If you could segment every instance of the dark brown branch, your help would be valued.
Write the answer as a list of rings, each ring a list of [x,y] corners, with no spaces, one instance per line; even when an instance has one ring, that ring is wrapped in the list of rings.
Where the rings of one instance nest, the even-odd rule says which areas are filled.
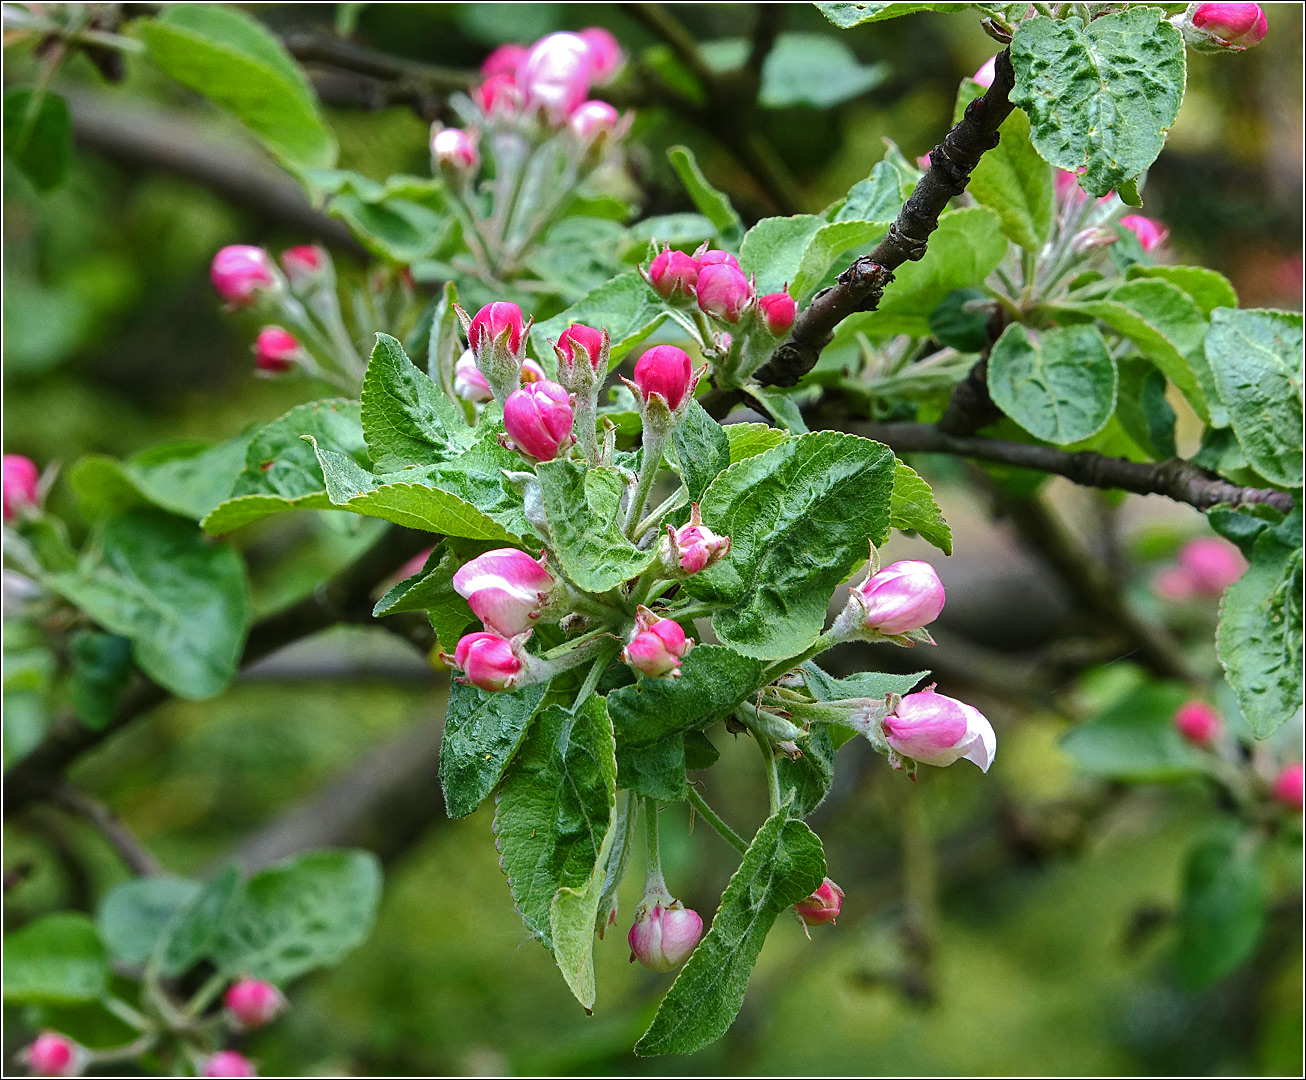
[[[938,423],[939,429],[947,434],[961,436],[973,435],[982,428],[1001,419],[1002,413],[992,400],[987,385],[987,365],[991,349],[1005,328],[1008,320],[1004,309],[996,304],[986,327],[987,339],[979,359],[964,379],[954,388],[947,406]]]
[[[818,295],[796,320],[788,338],[753,376],[762,384],[793,386],[814,367],[840,321],[857,312],[874,310],[886,285],[892,281],[892,272],[905,262],[923,258],[929,237],[950,200],[963,192],[982,154],[998,144],[998,129],[1013,107],[1008,98],[1015,79],[1007,50],[997,55],[994,81],[985,94],[968,104],[962,119],[930,153],[930,164],[884,239],[871,254],[855,261],[839,278],[836,285]]]
[[[377,583],[391,575],[409,559],[438,540],[437,536],[392,526],[366,552],[309,596],[295,604],[256,623],[249,634],[241,660],[242,668],[292,642],[343,621],[370,622],[371,595]],[[169,699],[166,690],[141,679],[128,691],[113,720],[103,728],[91,730],[70,713],[56,719],[40,744],[7,773],[4,784],[3,801],[5,813],[12,813],[49,794],[72,762],[142,714]]]
[[[465,91],[477,77],[477,72],[443,67],[405,59],[378,52],[329,36],[307,31],[286,34],[282,40],[293,56],[307,65],[323,65],[386,81],[404,83],[431,93],[445,94],[456,91]]]
[[[97,800],[65,783],[58,783],[52,790],[53,799],[60,806],[91,824],[136,876],[155,876],[162,873],[162,867],[145,846],[110,809]]]

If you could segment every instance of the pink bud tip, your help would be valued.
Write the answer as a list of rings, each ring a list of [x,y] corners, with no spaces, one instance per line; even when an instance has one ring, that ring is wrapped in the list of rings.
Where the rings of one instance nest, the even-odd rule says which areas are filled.
[[[527,48],[521,45],[513,43],[506,43],[497,47],[486,57],[479,70],[486,79],[505,74],[510,76],[514,75],[519,65],[525,58],[528,52]]]
[[[1209,704],[1200,700],[1191,700],[1181,705],[1176,711],[1173,718],[1174,725],[1183,738],[1194,745],[1203,748],[1210,747],[1220,733],[1222,726],[1220,714]]]
[[[667,526],[674,555],[681,571],[687,574],[695,574],[724,558],[732,546],[729,537],[719,536],[701,523],[701,517],[698,503],[693,503],[690,521],[678,529]]]
[[[517,68],[515,80],[526,96],[527,107],[533,111],[538,109],[551,124],[561,125],[587,97],[592,77],[590,47],[584,39],[573,33],[555,33],[542,38],[532,46]]]
[[[540,461],[550,461],[573,442],[573,412],[567,391],[558,384],[547,379],[531,383],[509,395],[504,405],[504,425],[509,437],[518,449]]]
[[[1192,13],[1191,20],[1193,26],[1213,38],[1218,45],[1243,49],[1259,44],[1266,35],[1268,27],[1266,17],[1260,6],[1254,3],[1207,3],[1199,5]]]
[[[932,688],[902,698],[895,713],[883,719],[882,729],[889,746],[901,756],[936,766],[946,766],[962,758],[970,760],[987,773],[996,753],[996,736],[988,720],[973,707],[935,692]]]
[[[488,117],[495,114],[512,115],[518,112],[522,105],[522,95],[511,73],[502,73],[490,76],[471,91],[471,95],[483,113]]]
[[[1209,536],[1192,539],[1184,544],[1178,555],[1178,565],[1187,574],[1195,592],[1213,596],[1222,594],[1227,587],[1239,579],[1247,568],[1247,563],[1236,546],[1221,538]]]
[[[233,983],[224,994],[224,1006],[229,1019],[237,1028],[250,1029],[264,1027],[288,1008],[288,1003],[281,991],[268,982],[252,979],[241,979]]]
[[[778,337],[788,332],[796,318],[796,303],[785,291],[765,295],[759,299],[758,306],[767,327],[771,334]]]
[[[522,665],[510,642],[493,633],[477,632],[462,636],[457,645],[454,656],[454,664],[463,671],[469,683],[483,690],[493,692],[510,689],[515,685]]]
[[[1273,782],[1272,793],[1274,798],[1283,805],[1299,813],[1303,811],[1304,799],[1304,771],[1302,763],[1293,763],[1283,768]]]
[[[569,127],[581,142],[588,143],[602,135],[613,131],[619,120],[619,115],[616,109],[606,102],[594,100],[583,103],[571,115],[568,121]]]
[[[22,455],[10,454],[3,456],[2,471],[0,475],[0,495],[3,505],[3,521],[12,522],[24,509],[36,507],[39,503],[39,489],[40,471],[32,460]]]
[[[403,565],[393,576],[393,580],[398,581],[405,580],[416,575],[424,569],[427,560],[434,549],[430,548],[414,556]]]
[[[18,1055],[33,1075],[47,1077],[73,1077],[81,1075],[89,1061],[89,1055],[85,1049],[65,1035],[52,1031],[44,1031]]]
[[[936,619],[944,607],[945,591],[934,568],[927,562],[908,560],[894,563],[870,577],[854,592],[864,609],[864,624],[867,629],[883,634],[902,634],[924,627]]]
[[[702,919],[696,912],[673,900],[666,908],[658,903],[638,917],[627,936],[633,962],[637,960],[646,967],[659,972],[670,972],[686,960],[701,939],[703,931]]]
[[[433,157],[439,166],[461,173],[473,171],[479,164],[479,153],[473,140],[466,132],[457,128],[438,128],[431,133],[431,150]]]
[[[639,608],[635,631],[629,643],[622,651],[622,661],[648,677],[661,677],[674,673],[693,644],[678,623],[671,619],[660,619],[646,608]]]
[[[844,891],[827,876],[819,888],[807,898],[795,905],[796,910],[806,925],[815,926],[834,923],[840,912]]]
[[[616,38],[608,31],[600,27],[590,27],[579,31],[578,36],[587,44],[590,68],[590,77],[595,84],[603,84],[609,81],[620,69],[625,59],[624,54]]]
[[[294,246],[285,250],[281,256],[281,264],[292,286],[299,287],[317,278],[327,264],[328,256],[324,249],[316,245],[307,244]]]
[[[483,374],[478,368],[472,350],[467,349],[454,365],[454,393],[464,400],[475,402],[488,402],[494,398],[488,382]]]
[[[452,583],[456,592],[467,599],[473,612],[484,623],[486,630],[509,639],[528,630],[556,584],[555,578],[541,563],[524,552],[510,547],[487,552],[467,562],[454,573]]]
[[[572,324],[560,335],[557,345],[560,365],[569,369],[580,363],[588,365],[595,374],[606,375],[608,337],[607,332],[580,324]]]
[[[693,383],[693,369],[691,359],[685,351],[674,346],[665,345],[655,347],[645,352],[635,364],[633,381],[646,402],[654,394],[660,395],[673,413],[690,393]]]
[[[211,281],[220,297],[233,305],[244,305],[252,302],[262,290],[273,287],[275,280],[270,258],[264,249],[249,245],[230,245],[219,250],[211,263]]]
[[[257,337],[255,347],[256,362],[259,369],[272,374],[283,373],[291,368],[302,352],[299,342],[291,333],[278,326],[267,326],[260,331]]]
[[[992,85],[995,75],[996,56],[990,58],[972,75],[972,81],[987,89]]]
[[[520,347],[523,330],[523,318],[521,310],[516,304],[509,302],[494,302],[481,308],[472,320],[468,334],[470,347],[476,352],[489,347],[503,334],[507,334],[507,348],[510,353],[517,353]]]
[[[651,263],[648,270],[648,277],[654,288],[664,298],[670,299],[676,296],[689,297],[693,296],[699,271],[699,264],[695,259],[685,253],[668,248],[656,256]]]
[[[720,250],[713,249],[707,250],[696,256],[696,260],[700,268],[715,265],[726,265],[732,267],[736,270],[741,270],[738,260],[733,254]]]
[[[1120,224],[1135,234],[1144,252],[1149,253],[1161,246],[1169,236],[1168,230],[1158,223],[1140,215],[1126,215],[1120,219]]]
[[[701,259],[696,288],[698,306],[707,315],[733,323],[738,322],[753,293],[749,281],[737,267],[725,262],[703,265]]]
[[[206,1061],[201,1075],[205,1077],[254,1077],[258,1075],[252,1062],[242,1054],[231,1050],[224,1050],[211,1055]]]

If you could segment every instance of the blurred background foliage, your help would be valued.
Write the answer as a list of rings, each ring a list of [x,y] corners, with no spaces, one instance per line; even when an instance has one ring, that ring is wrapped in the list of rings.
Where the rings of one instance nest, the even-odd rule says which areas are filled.
[[[247,1045],[265,1075],[570,1073],[955,1074],[1300,1074],[1301,1066],[1300,855],[1272,867],[1280,900],[1254,960],[1199,993],[1182,989],[1173,965],[1175,903],[1187,851],[1215,820],[1212,790],[1200,782],[1130,788],[1077,774],[1056,737],[1150,678],[1125,658],[1097,668],[1072,655],[1083,615],[1066,583],[1026,550],[961,464],[928,462],[958,553],[939,569],[950,595],[937,653],[911,657],[992,717],[1003,748],[988,779],[968,769],[924,770],[914,785],[859,745],[845,749],[832,798],[816,815],[833,876],[848,893],[838,926],[812,935],[783,919],[764,952],[739,1021],[719,1043],[691,1059],[636,1060],[629,1049],[653,1012],[664,978],[628,964],[620,926],[597,948],[601,994],[594,1018],[580,1011],[516,915],[490,843],[492,809],[451,825],[442,819],[392,847],[380,924],[369,942],[338,969],[299,986],[291,1013]],[[167,172],[125,164],[79,146],[67,184],[44,196],[4,163],[4,449],[67,465],[87,451],[125,455],[167,438],[223,438],[309,398],[302,383],[251,379],[253,324],[222,314],[206,279],[213,251],[236,241],[279,248],[308,239],[299,228]],[[111,804],[173,871],[198,875],[382,746],[441,716],[448,679],[382,630],[339,629],[263,663],[214,702],[168,704],[80,763],[73,779]],[[1174,261],[1212,266],[1232,279],[1244,306],[1302,306],[1302,8],[1277,4],[1263,45],[1235,58],[1189,55],[1189,94],[1147,186],[1144,211],[1170,227]],[[786,5],[785,30],[823,35],[850,48],[867,71],[867,91],[835,109],[798,105],[763,110],[759,123],[795,180],[805,210],[819,210],[863,177],[889,137],[911,158],[927,152],[947,128],[958,83],[996,50],[972,17],[921,14],[838,33],[810,5]],[[456,68],[474,68],[495,44],[601,23],[633,54],[664,47],[618,4],[244,4],[280,33],[356,19],[355,40],[383,52]],[[1195,511],[1156,499],[1118,499],[1056,483],[1047,490],[1069,524],[1127,580],[1128,598],[1181,634],[1196,664],[1213,666],[1214,600],[1162,606],[1147,586],[1159,562],[1205,526]],[[10,927],[54,906],[87,909],[122,872],[93,836],[38,814],[6,837],[6,913]],[[646,108],[636,117],[631,166],[644,215],[691,209],[664,150],[685,142],[749,219],[774,212],[760,189],[710,136],[664,109]],[[305,591],[369,539],[363,527],[304,513],[242,536],[262,611]],[[376,178],[427,171],[426,122],[398,107],[327,109],[345,166]],[[118,108],[148,103],[182,113],[207,138],[238,138],[234,124],[142,63],[128,62],[125,82],[107,88],[83,58],[60,71],[58,89]],[[710,911],[734,859],[709,830],[666,829],[668,879],[689,905]],[[749,748],[724,735],[707,796],[740,831],[751,831],[766,803]],[[754,5],[697,3],[675,10],[700,43],[738,37]],[[29,85],[38,62],[22,49],[6,51],[5,85]],[[885,558],[927,557],[925,546],[897,537]],[[849,670],[887,661],[864,646],[845,658]],[[629,913],[639,884],[632,873],[621,901]],[[6,1057],[23,1032],[7,1024]]]

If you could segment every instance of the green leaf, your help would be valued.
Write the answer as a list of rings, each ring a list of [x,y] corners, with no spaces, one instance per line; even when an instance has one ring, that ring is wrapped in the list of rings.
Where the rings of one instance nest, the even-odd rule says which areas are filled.
[[[528,929],[551,949],[550,906],[559,889],[585,890],[591,882],[615,805],[616,763],[612,726],[601,695],[591,695],[574,715],[561,705],[550,705],[540,713],[504,779],[496,803],[495,832],[501,867],[507,876],[518,911]],[[595,913],[582,923],[592,938]]]
[[[789,292],[797,301],[804,302],[820,286],[840,255],[854,248],[869,244],[880,239],[888,231],[889,223],[858,220],[842,220],[823,225],[814,232],[803,251],[801,261],[792,276]]]
[[[473,444],[475,437],[460,411],[432,380],[413,365],[396,339],[378,332],[361,390],[361,421],[366,444],[375,469],[383,472],[454,459]]]
[[[94,1000],[107,992],[109,970],[105,949],[91,920],[86,916],[70,912],[57,912],[44,916],[6,936],[4,942],[4,1001],[20,1003],[56,1003]]]
[[[347,454],[362,465],[368,462],[361,424],[359,403],[342,399],[330,399],[300,405],[257,431],[251,440],[245,456],[245,466],[231,490],[230,497],[208,513],[199,524],[209,534],[221,534],[270,515],[293,509],[328,509],[332,507],[313,445],[303,441],[301,435],[313,435],[319,448]]]
[[[686,798],[686,776],[685,737],[683,733],[674,733],[646,746],[628,746],[624,741],[617,751],[618,782],[621,788],[642,796],[665,802],[678,801]]]
[[[75,570],[48,575],[44,582],[109,632],[131,639],[136,663],[153,681],[178,696],[195,700],[211,697],[224,689],[234,675],[242,652],[249,618],[244,562],[230,546],[208,543],[192,523],[155,511],[134,511],[103,523]]]
[[[887,74],[887,64],[863,65],[843,42],[823,34],[787,33],[778,36],[763,65],[758,100],[762,108],[784,108],[805,105],[826,109],[858,97],[881,83]],[[709,68],[719,72],[735,71],[745,64],[751,43],[741,37],[702,43],[700,51]],[[820,79],[812,78],[812,71],[821,71]]]
[[[768,413],[776,423],[784,427],[789,433],[797,435],[807,433],[808,429],[793,394],[784,390],[768,388],[753,384],[748,387],[748,396]]]
[[[902,462],[896,461],[890,511],[890,527],[900,530],[914,530],[946,555],[952,555],[952,535],[929,486],[913,469]]]
[[[1092,326],[1056,328],[1031,334],[1021,323],[1010,324],[990,351],[987,375],[988,388],[995,404],[1033,436],[1062,446],[1093,436],[1104,427],[1115,409],[1118,377],[1116,366],[1099,332]]]
[[[1191,696],[1190,690],[1178,684],[1156,683],[1145,685],[1119,699],[1090,721],[1077,725],[1060,738],[1060,746],[1083,772],[1122,781],[1155,782],[1181,780],[1200,774],[1207,769],[1207,757],[1184,740],[1173,725],[1174,712]]]
[[[114,886],[105,896],[98,906],[95,917],[99,935],[115,961],[133,967],[143,965],[151,957],[163,935],[192,903],[201,890],[199,883],[188,879],[161,876],[131,879]]]
[[[577,323],[608,330],[611,341],[610,370],[615,368],[628,353],[647,337],[670,316],[670,312],[658,295],[637,271],[632,270],[613,278],[589,293],[563,312],[533,326],[531,334],[532,345],[537,358],[551,358],[553,354],[547,340],[556,340],[569,325]]]
[[[560,887],[550,904],[550,929],[555,960],[564,979],[581,1005],[592,1014],[597,992],[593,958],[594,937],[600,916],[600,906],[605,889],[609,857],[621,824],[616,813],[610,813],[610,820],[589,879],[583,888]]]
[[[851,221],[890,222],[896,219],[912,186],[904,185],[903,176],[890,160],[882,160],[873,166],[868,177],[854,184],[844,199],[825,212],[831,222]]]
[[[657,545],[641,552],[626,537],[622,529],[621,500],[626,486],[620,471],[612,466],[591,467],[574,461],[557,459],[539,464],[536,468],[555,552],[567,577],[583,590],[594,593],[604,592],[642,573],[657,556]]]
[[[795,655],[811,643],[822,628],[829,599],[836,585],[866,556],[868,540],[880,544],[888,534],[895,459],[886,446],[855,436],[830,431],[805,435],[732,465],[711,484],[700,503],[704,523],[716,533],[730,537],[733,545],[727,558],[687,580],[684,588],[698,599],[729,606],[713,615],[713,628],[722,641],[748,656],[775,660]]]
[[[3,150],[35,188],[43,192],[51,191],[62,184],[67,174],[71,158],[72,137],[70,112],[64,98],[50,91],[38,92],[23,88],[10,88],[3,93]]]
[[[819,839],[806,825],[789,817],[790,809],[786,804],[760,827],[725,891],[710,928],[677,977],[648,1029],[635,1046],[636,1053],[645,1056],[672,1053],[689,1054],[715,1041],[730,1027],[742,1004],[749,977],[773,922],[785,909],[816,891],[825,875],[825,861]]]
[[[800,819],[811,814],[828,795],[832,781],[835,749],[829,725],[815,725],[805,739],[799,744],[800,756],[793,760],[781,755],[777,763],[777,768],[781,798],[791,802],[791,815]]]
[[[233,8],[205,4],[173,5],[156,19],[142,20],[138,30],[154,63],[173,79],[230,110],[263,141],[270,151],[291,169],[329,168],[338,156],[335,140],[319,114],[308,82],[278,40],[253,19]]]
[[[729,443],[730,465],[764,452],[784,442],[791,437],[783,430],[761,423],[740,423],[726,426],[724,430]]]
[[[1030,139],[1030,121],[1024,112],[1014,109],[999,128],[1000,141],[997,147],[984,153],[972,174],[966,189],[977,202],[996,211],[1001,219],[1003,231],[1012,242],[1036,254],[1046,241],[1052,222],[1054,189],[1052,168],[1040,156]]]
[[[692,402],[684,419],[673,434],[673,444],[682,479],[692,501],[698,501],[712,480],[730,464],[730,443],[723,428],[696,402]]]
[[[1214,837],[1197,845],[1190,853],[1184,870],[1183,893],[1178,915],[1178,937],[1174,956],[1181,982],[1190,990],[1202,989],[1233,970],[1252,956],[1264,930],[1268,886],[1254,835],[1232,834]]]
[[[1030,116],[1032,142],[1046,161],[1070,172],[1085,169],[1079,183],[1091,196],[1102,197],[1148,168],[1158,156],[1183,99],[1186,76],[1185,51],[1181,34],[1156,8],[1140,6],[1099,16],[1086,25],[1077,18],[1056,20],[1041,16],[1020,22],[1010,47],[1016,84],[1009,98]]]
[[[457,289],[453,282],[449,281],[444,284],[441,297],[433,309],[432,318],[427,344],[426,364],[429,378],[452,399],[454,395],[453,374],[456,363],[462,352],[461,328],[456,312],[459,299]]]
[[[152,506],[198,521],[228,498],[245,465],[251,436],[245,435],[214,445],[195,442],[178,442],[152,447],[122,462],[104,455],[89,455],[79,460],[67,475],[84,516],[92,520],[142,506]]]
[[[128,638],[114,634],[106,634],[91,630],[79,630],[69,638],[68,646],[71,668],[68,691],[74,711],[85,726],[93,730],[103,730],[113,718],[132,674],[132,645]]]
[[[537,684],[519,690],[490,693],[456,681],[451,688],[439,764],[440,778],[448,814],[452,818],[463,817],[473,812],[497,785],[521,743],[545,692],[546,684]]]
[[[1193,299],[1208,320],[1217,307],[1238,308],[1238,300],[1236,292],[1228,279],[1215,270],[1197,266],[1145,266],[1136,263],[1127,270],[1128,279],[1158,279],[1166,281],[1180,289]]]
[[[815,215],[804,214],[790,217],[772,217],[762,219],[748,231],[743,240],[739,256],[740,266],[745,274],[756,276],[756,293],[762,295],[781,290],[794,279],[808,243],[825,222]]]
[[[1213,313],[1205,354],[1237,439],[1250,464],[1269,481],[1289,488],[1302,485],[1303,399],[1302,382],[1303,318],[1300,313],[1260,309],[1246,310],[1219,308]]]
[[[1303,554],[1299,537],[1295,548],[1284,543],[1272,530],[1263,531],[1254,541],[1249,569],[1227,590],[1221,602],[1217,644],[1220,661],[1250,729],[1257,738],[1267,737],[1298,713],[1303,701],[1303,619],[1302,602]]]
[[[668,157],[673,168],[684,185],[697,209],[712,222],[721,241],[732,249],[737,249],[745,236],[742,222],[727,196],[712,186],[703,174],[692,151],[685,146],[673,146],[668,151]]]
[[[369,851],[314,851],[257,874],[247,882],[242,896],[228,913],[211,953],[220,971],[232,975],[240,974],[281,984],[317,968],[333,966],[366,939],[372,927],[380,897],[382,881],[379,861]]]
[[[229,915],[234,912],[243,894],[244,885],[236,866],[227,866],[206,883],[188,905],[159,937],[150,962],[164,977],[176,977],[188,971],[201,960],[207,958],[224,927]]]
[[[868,2],[857,3],[839,2],[817,2],[816,6],[828,20],[841,29],[847,29],[863,23],[870,23],[922,11],[954,12],[963,10],[973,5],[961,3]]]
[[[454,225],[454,219],[446,212],[444,191],[440,181],[427,178],[393,177],[384,187],[357,173],[343,172],[332,175],[328,188],[336,192],[327,206],[327,213],[345,222],[364,245],[375,255],[399,264],[412,265],[427,259],[443,246]]]
[[[1120,379],[1116,416],[1128,435],[1138,446],[1156,461],[1176,456],[1175,431],[1176,414],[1166,398],[1166,379],[1160,372],[1138,356],[1129,356],[1117,361]]]
[[[489,543],[471,545],[476,550],[453,552],[446,541],[441,541],[433,550],[421,572],[395,585],[378,601],[373,610],[374,618],[409,611],[425,611],[432,627],[436,631],[438,645],[446,651],[452,651],[460,637],[477,621],[466,600],[453,589],[452,577],[464,560],[489,549]]]
[[[993,303],[984,291],[979,289],[959,289],[951,291],[930,314],[928,322],[931,335],[938,342],[962,352],[980,352],[988,343],[989,325]],[[983,310],[968,310],[967,305],[977,301],[982,302]]]

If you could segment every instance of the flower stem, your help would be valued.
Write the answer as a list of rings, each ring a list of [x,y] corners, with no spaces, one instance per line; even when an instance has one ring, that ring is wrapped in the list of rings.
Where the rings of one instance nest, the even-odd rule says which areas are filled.
[[[778,772],[774,749],[767,738],[756,730],[750,727],[762,753],[767,774],[770,815],[774,815],[779,810],[781,801]]]
[[[707,803],[692,784],[687,784],[688,800],[695,811],[702,818],[728,843],[738,851],[741,855],[747,852],[748,844],[723,821]]]
[[[646,878],[645,897],[661,895],[670,898],[661,867],[659,833],[658,808],[655,800],[650,797],[644,797],[644,807],[646,834]]]
[[[669,432],[661,431],[651,425],[646,425],[644,432],[643,453],[635,490],[628,508],[626,530],[628,536],[634,532],[636,525],[642,520],[644,507],[662,461],[664,449]]]

